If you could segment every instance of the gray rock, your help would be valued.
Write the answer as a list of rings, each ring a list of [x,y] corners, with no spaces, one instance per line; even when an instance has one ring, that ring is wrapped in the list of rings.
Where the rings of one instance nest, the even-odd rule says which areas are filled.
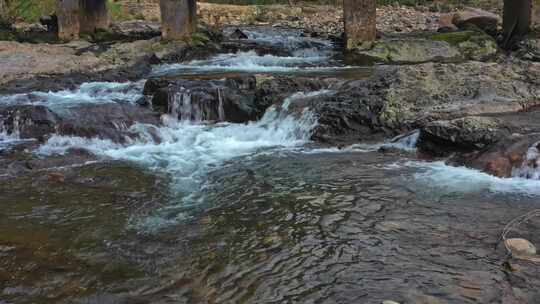
[[[462,32],[436,33],[436,34],[384,38],[376,42],[373,48],[369,50],[357,50],[355,53],[376,62],[393,63],[413,63],[436,62],[454,62],[468,60],[485,60],[491,58],[497,53],[498,49],[496,42],[493,38],[481,32],[473,31],[464,31]]]

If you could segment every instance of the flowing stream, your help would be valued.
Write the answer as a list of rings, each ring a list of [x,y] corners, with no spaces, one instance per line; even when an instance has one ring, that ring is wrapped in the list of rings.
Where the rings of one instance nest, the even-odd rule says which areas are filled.
[[[135,137],[120,144],[106,139],[53,135],[31,153],[39,159],[58,160],[73,151],[85,150],[93,156],[92,161],[65,168],[49,167],[28,176],[1,179],[0,256],[0,303],[381,303],[384,299],[414,304],[435,297],[449,303],[491,302],[508,294],[505,275],[491,250],[504,223],[538,206],[540,187],[537,166],[516,169],[515,177],[507,179],[496,178],[471,169],[450,167],[441,162],[419,161],[414,153],[418,131],[383,143],[363,143],[341,148],[321,146],[309,141],[318,118],[306,107],[299,113],[288,108],[303,97],[330,94],[331,90],[296,93],[268,109],[260,120],[244,124],[221,122],[209,124],[187,95],[179,95],[171,116],[162,116],[163,126],[138,123],[129,128]],[[329,41],[302,37],[296,32],[274,30],[261,32],[246,29],[249,39],[259,43],[282,44],[295,49],[294,56],[259,55],[251,51],[220,55],[210,59],[155,67],[154,75],[192,75],[231,72],[254,73],[330,73],[340,77],[363,74],[366,68],[347,66],[332,57],[333,47]],[[120,83],[85,83],[77,89],[54,92],[36,92],[0,97],[1,104],[41,104],[55,111],[86,103],[135,103],[142,95],[143,81]],[[2,125],[0,132],[0,150],[22,143],[15,131],[9,134]],[[392,148],[390,152],[380,152],[381,148]],[[538,158],[531,149],[529,158]],[[460,287],[467,283],[475,290]]]

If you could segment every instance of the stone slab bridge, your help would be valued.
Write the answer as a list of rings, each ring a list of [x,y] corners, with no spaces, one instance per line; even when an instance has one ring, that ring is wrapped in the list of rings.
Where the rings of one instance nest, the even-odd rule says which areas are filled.
[[[107,8],[107,0],[57,0],[57,12],[59,28],[59,38],[66,40],[77,39],[80,34],[92,33],[99,29],[105,29],[109,27],[110,20]],[[376,0],[343,0],[344,20],[344,27],[347,49],[370,47],[376,38]],[[179,40],[187,38],[196,30],[197,20],[197,0],[160,0],[160,5],[162,20],[162,37],[170,40]],[[540,0],[504,0],[503,30],[506,42],[522,36],[528,32],[531,24],[533,10],[533,1],[536,6]]]

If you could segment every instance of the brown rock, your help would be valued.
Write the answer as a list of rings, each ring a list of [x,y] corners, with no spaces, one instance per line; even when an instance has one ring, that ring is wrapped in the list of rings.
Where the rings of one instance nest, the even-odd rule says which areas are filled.
[[[453,21],[454,15],[450,14],[444,14],[446,15],[441,15],[438,21],[438,30],[436,31],[442,32],[446,32],[453,31],[459,29],[454,25]]]
[[[531,243],[528,240],[520,238],[511,238],[513,239],[509,239],[505,240],[505,245],[508,250],[510,250],[513,256],[531,256],[536,255],[536,247]]]
[[[61,182],[61,183],[65,181],[65,177],[63,173],[57,172],[50,172],[48,175],[49,180],[57,182]]]
[[[499,16],[493,13],[479,9],[475,8],[469,8],[467,9],[456,13],[453,17],[453,24],[459,28],[464,28],[471,25],[477,26],[479,28],[486,31],[490,31],[497,30],[497,26],[500,21],[501,20]]]

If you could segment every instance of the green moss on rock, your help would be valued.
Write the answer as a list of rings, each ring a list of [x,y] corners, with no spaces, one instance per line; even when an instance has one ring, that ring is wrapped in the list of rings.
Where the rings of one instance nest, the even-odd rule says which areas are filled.
[[[456,62],[470,60],[487,60],[497,53],[498,48],[495,41],[491,36],[479,31],[460,31],[462,32],[443,33],[439,33],[428,35],[407,36],[380,40],[375,43],[374,47],[369,50],[356,50],[356,53],[371,59],[376,62],[387,63],[413,63],[436,62]]]

